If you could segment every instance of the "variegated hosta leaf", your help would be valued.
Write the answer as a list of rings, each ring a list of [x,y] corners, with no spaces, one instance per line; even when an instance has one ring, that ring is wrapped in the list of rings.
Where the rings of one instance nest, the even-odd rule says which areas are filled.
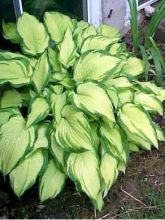
[[[67,92],[65,92],[61,94],[55,94],[53,93],[50,98],[52,110],[55,118],[56,122],[59,123],[61,118],[61,113],[62,109],[67,103]]]
[[[56,48],[54,49],[49,47],[48,50],[48,55],[50,64],[54,72],[61,72],[62,68],[62,66],[59,60],[59,52]]]
[[[26,126],[29,127],[33,124],[37,123],[41,121],[45,118],[46,118],[48,114],[50,109],[49,106],[49,105],[45,98],[41,97],[37,97],[36,100],[35,98],[31,105],[31,110],[29,114],[27,119],[27,123]]]
[[[120,158],[120,160],[124,161],[126,164],[127,160],[127,157],[126,148],[124,140],[125,137],[122,137],[122,133],[120,131],[118,126],[114,126],[113,128],[110,128],[107,124],[103,123],[100,129],[101,137],[102,135],[103,139],[106,139],[105,146],[108,151],[116,157]],[[107,143],[108,141],[108,145]]]
[[[82,20],[78,22],[77,21],[77,25],[75,29],[74,30],[74,35],[78,34],[80,32],[90,26],[90,24]]]
[[[143,61],[135,57],[130,57],[127,61],[127,63],[123,66],[122,71],[122,75],[125,74],[123,75],[127,75],[131,77],[135,77],[143,73],[144,69],[144,66]]]
[[[82,190],[84,192],[88,195],[99,210],[101,210],[103,203],[101,196],[101,183],[100,179],[99,166],[97,158],[94,152],[88,151],[87,152],[81,153],[74,153],[70,154],[70,155],[67,162],[67,167],[68,173],[70,177],[76,184],[78,190]],[[80,186],[81,188],[78,187]]]
[[[13,43],[15,44],[19,44],[21,41],[21,39],[17,31],[17,27],[15,23],[7,23],[3,22],[2,24],[4,36],[5,39],[9,40]]]
[[[49,129],[49,125],[48,123],[44,123],[40,125],[37,131],[37,135],[34,145],[33,151],[34,151],[41,148],[48,149],[49,145],[49,138],[50,136],[48,135],[50,128]]]
[[[64,36],[63,41],[59,44],[58,49],[59,47],[59,61],[67,68],[68,68],[74,64],[76,57],[76,45],[73,39],[72,32],[69,28],[68,28]]]
[[[117,109],[117,108],[119,104],[119,100],[118,93],[115,87],[111,86],[113,87],[111,87],[108,89],[106,91],[115,109]]]
[[[14,52],[4,51],[0,51],[0,61],[3,60],[1,61],[14,60],[19,60],[21,61],[26,65],[27,71],[29,74],[27,74],[31,76],[32,74],[32,68],[34,68],[36,64],[37,60],[36,58],[32,57],[28,57],[20,53]]]
[[[93,145],[91,137],[91,129],[89,124],[85,116],[82,112],[76,110],[73,106],[67,105],[62,110],[62,116],[60,122],[57,124],[56,129],[56,139],[59,145],[64,148],[64,150],[73,152],[77,152],[87,150],[94,150]]]
[[[128,145],[130,152],[138,152],[139,150],[138,146],[136,144],[129,142]]]
[[[44,156],[42,150],[38,150],[32,154],[28,155],[24,160],[20,162],[16,168],[10,173],[10,179],[11,185],[16,195],[19,197],[36,182],[37,177],[39,174],[44,164]],[[20,175],[21,173],[21,177]]]
[[[91,36],[95,36],[97,34],[96,30],[93,25],[89,25],[85,28],[79,29],[80,30],[76,32],[78,33],[74,33],[74,38],[77,44],[78,48],[81,48],[84,41],[86,39]]]
[[[5,124],[0,128],[0,137],[1,135],[0,142],[0,169],[4,175],[8,174],[16,165],[19,161],[24,155],[27,150],[33,145],[34,139],[34,128],[32,127],[28,129],[27,130],[25,121],[22,116],[17,116],[12,118]]]
[[[125,130],[125,125],[131,134],[136,135],[149,143],[154,145],[157,149],[158,145],[158,142],[156,136],[156,132],[151,121],[151,118],[140,108],[137,105],[128,103],[126,104],[125,104],[119,112],[119,114],[118,114],[121,127]]]
[[[113,86],[118,89],[122,89],[129,88],[133,87],[133,83],[132,85],[131,83],[128,79],[127,77],[118,77],[113,79],[108,79],[107,82],[106,80],[104,84],[106,85],[107,89],[111,88]]]
[[[39,190],[40,198],[41,202],[42,202],[48,199],[52,199],[56,197],[62,190],[65,183],[66,175],[62,172],[60,170],[54,162],[53,160],[50,160],[41,178],[40,183]]]
[[[123,65],[122,61],[118,58],[113,56],[107,55],[100,52],[91,52],[86,55],[82,55],[79,59],[75,66],[74,71],[74,80],[80,82],[88,80],[91,80],[102,81],[108,78],[112,78],[114,77],[120,72]]]
[[[109,120],[113,122],[115,122],[115,118],[114,116],[112,104],[107,94],[106,93],[98,84],[90,82],[86,82],[88,83],[80,84],[77,88],[77,95],[75,92],[72,97],[73,101],[73,102],[76,106],[77,107],[87,112],[98,115],[99,116],[103,116]]]
[[[5,92],[4,90],[0,103],[0,107],[3,108],[14,107],[18,107],[22,105],[22,98],[20,93],[15,90],[6,90]]]
[[[138,91],[139,90],[143,92],[150,94],[154,94],[158,100],[159,99],[162,103],[165,99],[165,89],[164,89],[161,87],[159,87],[154,84],[150,82],[140,82],[136,81],[135,83],[138,85],[135,85],[135,88],[138,87]]]
[[[50,86],[54,93],[58,95],[62,94],[64,90],[64,87],[61,85],[52,85]]]
[[[21,62],[22,61],[17,59],[13,60],[15,59],[8,61],[0,61],[0,84],[3,84],[8,82],[14,86],[12,87],[20,87],[22,86],[30,83],[30,77],[32,74],[32,68],[27,63]]]
[[[105,153],[101,159],[101,163],[100,167],[101,175],[103,179],[103,190],[104,190],[106,194],[108,191],[116,180],[118,175],[118,171],[117,167],[118,163],[116,158],[111,155],[112,154]]]
[[[41,92],[45,87],[48,81],[50,73],[50,70],[49,65],[47,52],[45,52],[38,60],[37,65],[36,65],[32,76],[32,80],[34,84],[35,88],[38,93],[42,93]]]
[[[156,96],[152,94],[148,94],[141,92],[137,92],[136,94],[135,92],[134,102],[135,104],[139,104],[142,105],[145,110],[155,113],[157,112],[158,113],[161,115],[163,115],[163,107],[161,102]]]
[[[165,134],[164,133],[158,125],[154,122],[153,123],[153,124],[156,130],[157,139],[160,141],[165,141]]]
[[[101,36],[91,36],[87,38],[84,42],[81,49],[81,53],[83,53],[87,51],[98,51],[102,50],[105,51],[107,47],[113,43],[117,42],[115,38],[110,39],[112,38]]]
[[[102,35],[113,39],[120,40],[120,34],[119,30],[114,27],[104,24],[102,24],[98,29],[98,33]]]
[[[139,147],[140,147],[146,150],[151,150],[151,143],[147,140],[146,139],[146,138],[132,132],[128,129],[126,124],[123,124],[119,119],[119,123],[123,125],[121,125],[125,133],[129,142],[131,142]]]
[[[20,115],[20,113],[18,109],[16,108],[3,108],[5,109],[0,109],[0,127],[7,122],[10,118],[12,116]]]
[[[73,29],[73,25],[72,21],[69,17],[62,14],[58,12],[46,12],[44,16],[44,22],[50,35],[52,40],[58,43],[63,40],[66,31],[69,27],[72,31]]]
[[[19,17],[17,24],[17,30],[22,40],[22,44],[21,44],[23,51],[27,54],[35,56],[35,55],[43,53],[48,46],[49,40],[48,34],[47,33],[42,23],[41,23],[33,16],[28,14],[25,11],[21,17]]]
[[[111,55],[115,55],[118,56],[116,55],[121,54],[125,52],[126,50],[126,44],[122,43],[115,43],[113,44],[112,44],[109,50],[109,52]]]
[[[126,170],[126,165],[127,164],[123,163],[123,161],[119,161],[118,166],[118,171],[121,171],[124,175]]]
[[[99,131],[99,126],[97,122],[93,121],[94,122],[90,122],[91,131],[92,139],[94,147],[98,153],[99,151],[100,142]]]
[[[65,160],[64,158],[66,153],[62,147],[60,147],[56,140],[55,135],[54,131],[53,133],[52,131],[51,138],[51,152],[53,156],[53,157],[58,164],[61,170],[65,172],[66,172],[66,167]]]
[[[126,103],[132,103],[134,99],[134,95],[133,91],[129,88],[125,88],[127,89],[119,89],[118,92],[117,92],[120,104],[122,105]]]

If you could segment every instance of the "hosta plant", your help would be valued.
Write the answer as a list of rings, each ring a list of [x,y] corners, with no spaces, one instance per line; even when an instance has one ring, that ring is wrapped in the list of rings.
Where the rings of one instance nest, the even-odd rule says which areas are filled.
[[[77,190],[85,192],[97,209],[101,210],[103,206],[103,199],[117,178],[120,171],[125,172],[126,165],[131,151],[137,151],[141,148],[148,150],[153,146],[158,148],[158,140],[164,140],[164,135],[158,126],[152,119],[153,114],[163,114],[162,102],[165,98],[165,91],[150,82],[141,82],[137,79],[143,72],[143,62],[127,51],[125,44],[121,42],[119,31],[109,26],[103,25],[96,30],[93,26],[83,21],[79,22],[57,12],[46,12],[42,24],[36,18],[26,13],[21,16],[16,24],[3,23],[4,37],[16,44],[20,45],[20,51],[15,53],[7,51],[0,51],[0,170],[4,176],[9,175],[11,186],[18,198],[39,179],[39,195],[42,202],[55,197],[61,192],[68,177],[74,182]]]

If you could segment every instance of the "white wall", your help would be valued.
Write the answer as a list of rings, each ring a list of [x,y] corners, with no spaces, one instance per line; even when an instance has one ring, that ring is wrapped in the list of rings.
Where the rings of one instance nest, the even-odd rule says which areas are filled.
[[[102,21],[103,23],[111,25],[118,28],[122,33],[125,32],[125,28],[124,26],[125,22],[126,10],[126,0],[102,0]],[[111,9],[113,10],[112,15],[109,19],[108,17],[109,13]]]

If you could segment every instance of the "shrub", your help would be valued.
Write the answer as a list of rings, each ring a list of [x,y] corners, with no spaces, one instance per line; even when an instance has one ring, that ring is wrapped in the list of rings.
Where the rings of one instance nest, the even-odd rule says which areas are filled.
[[[16,24],[4,24],[4,37],[21,46],[22,53],[4,51],[0,51],[0,89],[1,93],[0,110],[0,169],[4,176],[9,175],[10,181],[15,194],[19,197],[39,179],[39,193],[41,201],[54,198],[60,193],[68,177],[74,182],[78,191],[83,191],[88,195],[95,207],[100,211],[103,206],[103,198],[116,180],[120,170],[124,173],[130,152],[137,151],[140,147],[150,151],[151,146],[158,147],[158,140],[164,140],[164,136],[161,130],[151,118],[152,114],[163,114],[162,102],[165,98],[165,93],[163,89],[149,82],[141,82],[137,79],[143,72],[143,62],[127,51],[125,44],[121,42],[119,32],[114,28],[104,25],[96,30],[93,26],[83,21],[79,22],[57,12],[47,12],[44,16],[44,23],[40,23],[36,18],[26,13],[21,16]]]

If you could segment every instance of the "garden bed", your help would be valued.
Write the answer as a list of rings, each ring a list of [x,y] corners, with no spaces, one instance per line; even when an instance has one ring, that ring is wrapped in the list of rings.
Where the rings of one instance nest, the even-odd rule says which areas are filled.
[[[55,199],[42,204],[41,205],[38,198],[37,186],[34,186],[31,190],[27,191],[23,197],[19,200],[13,193],[9,186],[0,177],[0,218],[39,218],[74,219],[81,218],[79,219],[92,218],[164,218],[165,214],[165,143],[161,143],[159,149],[151,152],[141,151],[132,155],[125,175],[121,175],[110,191],[105,200],[105,207],[101,213],[95,211],[90,201],[86,198],[85,194],[78,194],[76,191],[72,182],[69,181],[64,191]],[[165,132],[165,117],[156,119],[164,130]]]
[[[68,180],[65,189],[58,197],[51,201],[46,202],[42,204],[39,202],[37,184],[33,188],[29,190],[19,200],[14,194],[10,187],[8,180],[4,181],[2,175],[0,178],[0,218],[45,218],[68,219],[75,219],[80,218],[84,219],[91,218],[99,218],[103,219],[110,218],[163,218],[165,215],[165,162],[165,144],[161,142],[159,149],[151,152],[141,151],[138,153],[132,154],[125,175],[120,174],[118,181],[113,186],[105,200],[105,205],[103,211],[99,213],[93,207],[93,206],[87,198],[85,194],[81,193],[81,195],[77,192],[72,182]],[[165,117],[156,117],[155,119],[161,127],[165,130]],[[161,48],[163,48],[165,44],[160,43]],[[128,37],[130,37],[128,33]]]

